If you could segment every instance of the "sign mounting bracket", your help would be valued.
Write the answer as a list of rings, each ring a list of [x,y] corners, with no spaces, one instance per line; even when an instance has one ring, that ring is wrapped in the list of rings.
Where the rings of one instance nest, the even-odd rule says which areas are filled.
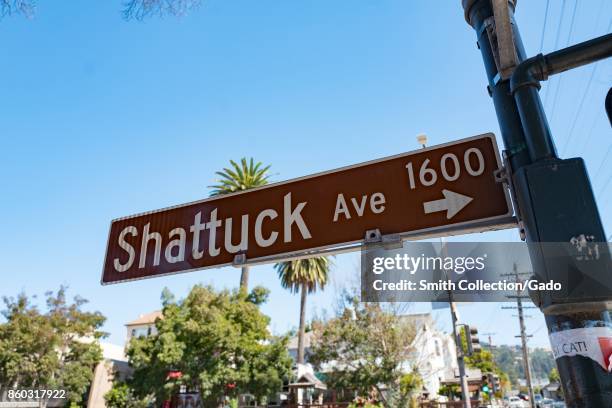
[[[402,247],[403,241],[400,234],[390,234],[382,235],[379,229],[372,229],[366,231],[364,241],[365,244],[371,244],[380,243],[387,249],[397,249]]]

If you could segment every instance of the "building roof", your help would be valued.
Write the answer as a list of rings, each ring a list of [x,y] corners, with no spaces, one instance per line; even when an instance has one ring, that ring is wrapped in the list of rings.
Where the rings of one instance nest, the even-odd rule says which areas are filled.
[[[298,346],[298,336],[296,335],[290,339],[287,346],[289,350],[297,350]],[[304,338],[304,345],[305,349],[309,348],[311,345],[311,341],[313,334],[312,330],[311,332],[306,332]]]
[[[313,388],[321,390],[326,390],[327,386],[312,373],[306,372],[300,376],[296,382],[288,384],[290,388]]]
[[[150,324],[154,323],[157,318],[163,318],[163,316],[162,311],[158,310],[159,311],[154,311],[146,314],[142,314],[136,319],[130,322],[126,323],[126,326],[143,325]]]
[[[431,313],[415,313],[413,314],[405,314],[400,316],[400,320],[406,321],[412,323],[419,329],[424,326],[428,326],[431,328],[433,328],[435,322]]]

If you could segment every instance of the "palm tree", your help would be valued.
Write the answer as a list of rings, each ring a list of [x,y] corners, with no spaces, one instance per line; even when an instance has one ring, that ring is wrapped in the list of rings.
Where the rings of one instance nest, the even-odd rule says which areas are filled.
[[[330,267],[330,261],[325,257],[316,257],[307,259],[295,260],[276,264],[275,266],[283,287],[290,290],[293,293],[301,292],[300,315],[298,338],[298,343],[297,364],[304,364],[304,347],[306,300],[307,294],[315,292],[318,288],[323,289],[328,281],[328,275]]]
[[[246,190],[262,186],[268,184],[269,176],[268,172],[270,165],[264,167],[261,162],[255,163],[253,157],[247,162],[247,158],[242,158],[239,164],[230,159],[231,168],[225,168],[221,171],[215,173],[221,178],[217,180],[218,184],[208,187],[212,188],[211,196],[217,196]],[[242,267],[240,282],[240,291],[248,292],[249,268],[247,265]]]

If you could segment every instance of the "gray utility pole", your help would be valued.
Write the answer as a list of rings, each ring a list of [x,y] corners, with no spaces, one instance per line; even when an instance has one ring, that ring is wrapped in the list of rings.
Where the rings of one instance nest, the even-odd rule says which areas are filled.
[[[449,303],[451,314],[453,330],[453,337],[455,342],[460,379],[460,383],[464,408],[471,408],[471,404],[469,388],[465,367],[465,354],[462,345],[461,337],[457,330],[458,318],[458,313],[452,290],[448,290],[449,299]],[[440,238],[442,255],[446,257],[448,255],[445,238]],[[426,138],[422,144],[425,145]]]
[[[578,328],[580,333],[590,333],[588,328],[597,327],[610,328],[612,324],[612,263],[606,238],[584,162],[581,158],[559,159],[539,94],[540,82],[552,75],[612,56],[612,34],[607,35],[544,55],[540,55],[527,59],[514,16],[516,0],[462,0],[466,21],[475,29],[488,80],[488,91],[493,100],[505,147],[505,177],[512,190],[521,235],[530,245],[530,255],[535,280],[542,282],[554,281],[561,283],[564,290],[530,293],[533,301],[544,313],[549,334]],[[556,359],[566,401],[567,407],[612,407],[612,376],[594,360],[580,355],[564,356]],[[576,252],[585,247],[590,251],[597,245],[596,256],[580,257]],[[566,243],[554,245],[555,254],[547,243]],[[569,243],[578,244],[576,250],[572,250]]]
[[[496,335],[498,333],[492,332],[488,332],[486,333],[481,333],[481,335],[486,336],[487,336],[488,340],[489,347],[489,351],[492,353],[493,346],[492,343],[492,336]]]
[[[528,387],[529,401],[531,408],[535,408],[534,401],[534,394],[531,377],[531,373],[529,359],[527,342],[527,338],[524,320],[522,301],[521,297],[517,295],[517,304],[520,327],[520,334],[522,346],[522,351],[524,363],[524,367],[527,387]]]
[[[525,318],[531,316],[525,316],[523,310],[526,308],[534,308],[532,307],[524,307],[522,301],[523,298],[528,298],[528,296],[523,296],[520,290],[517,289],[516,299],[517,303],[516,307],[503,306],[502,309],[513,309],[518,310],[518,314],[520,331],[520,335],[514,337],[520,337],[521,339],[522,351],[526,383],[528,390],[530,402],[529,403],[531,408],[535,408],[533,385],[532,385],[530,364],[529,359],[529,355],[527,343],[527,338],[532,336],[526,334]],[[513,265],[513,274],[502,275],[505,276],[512,276],[515,282],[521,282],[520,276],[530,275],[531,274],[519,273],[516,264]]]
[[[449,301],[451,312],[453,331],[453,336],[455,340],[457,356],[457,360],[459,369],[461,390],[462,392],[462,397],[464,404],[464,408],[471,408],[469,388],[465,367],[465,357],[460,335],[457,330],[457,325],[458,319],[456,305],[452,296],[452,291],[449,291]]]

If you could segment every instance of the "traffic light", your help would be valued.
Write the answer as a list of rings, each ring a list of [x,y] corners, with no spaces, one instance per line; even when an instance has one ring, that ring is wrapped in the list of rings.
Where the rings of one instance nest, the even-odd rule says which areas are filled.
[[[481,380],[482,384],[480,390],[484,395],[486,400],[490,399],[490,398],[493,393],[493,391],[489,379],[488,375],[483,375]]]
[[[482,348],[481,349],[480,341],[478,337],[478,329],[474,326],[465,325],[465,333],[466,337],[467,349],[466,355],[471,356],[476,353],[480,352]]]
[[[490,386],[493,393],[496,393],[501,390],[500,377],[492,373],[490,373],[486,376],[488,376],[488,382]]]

